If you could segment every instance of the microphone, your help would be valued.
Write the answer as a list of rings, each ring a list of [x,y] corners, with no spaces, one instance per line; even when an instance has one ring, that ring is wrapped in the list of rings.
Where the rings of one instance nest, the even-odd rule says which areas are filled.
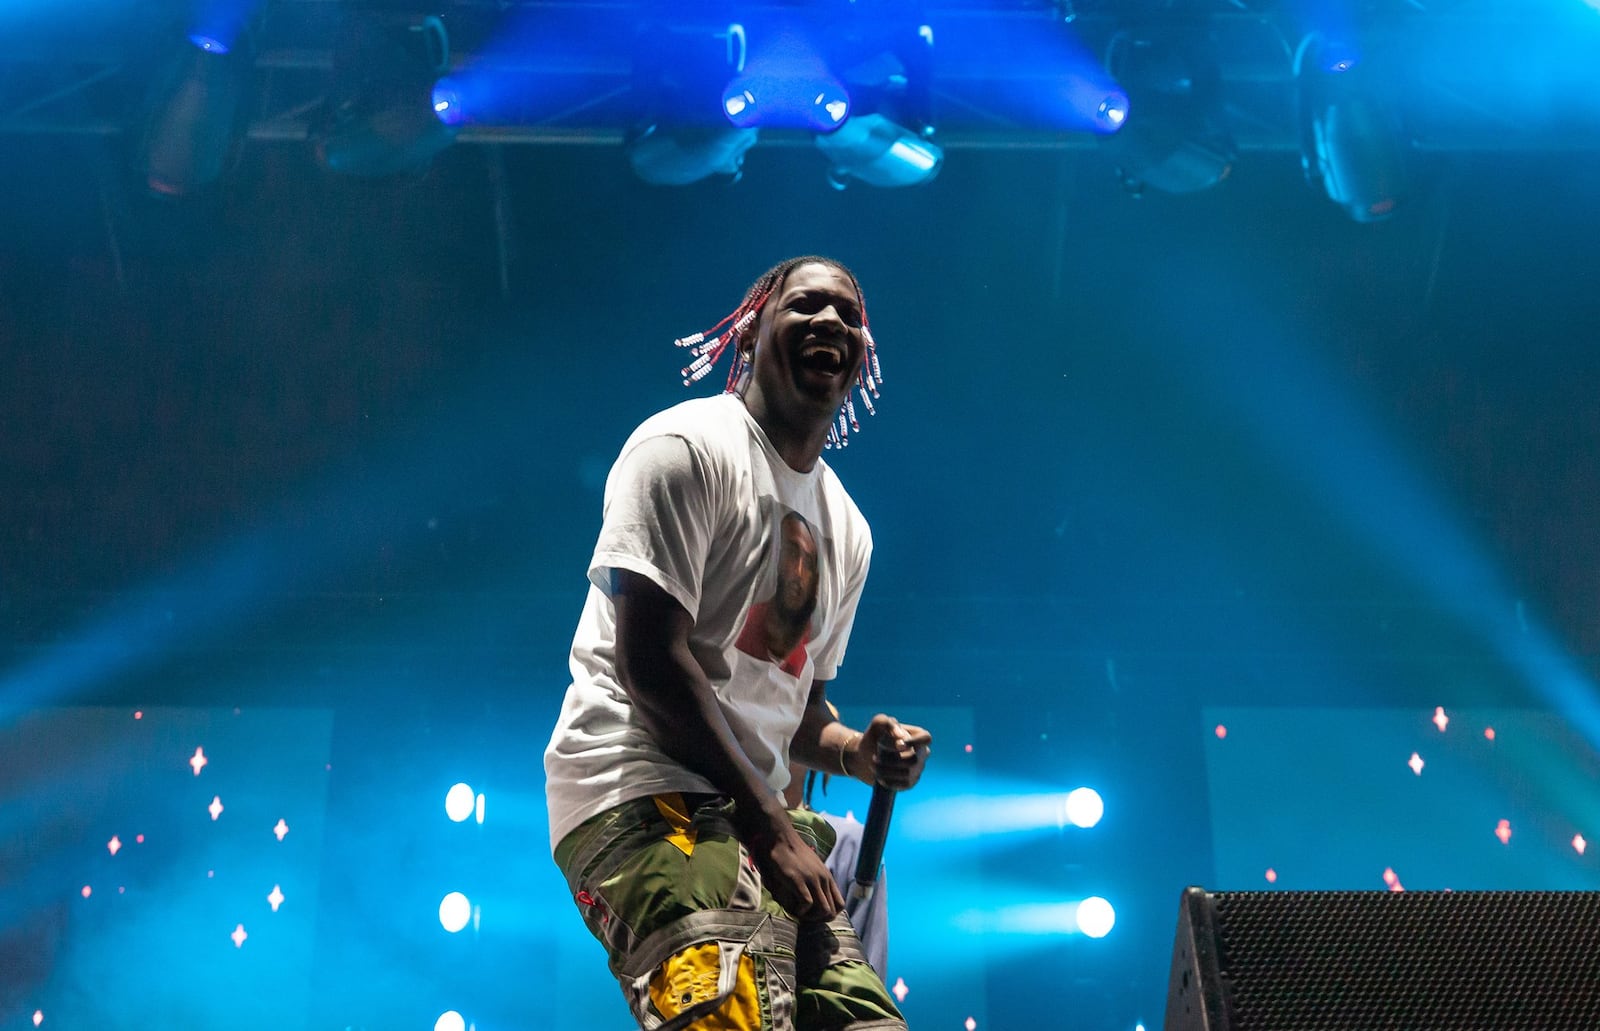
[[[852,907],[870,900],[878,881],[882,858],[897,791],[881,784],[874,784],[848,899]],[[879,750],[880,758],[897,750],[892,742],[880,742]]]

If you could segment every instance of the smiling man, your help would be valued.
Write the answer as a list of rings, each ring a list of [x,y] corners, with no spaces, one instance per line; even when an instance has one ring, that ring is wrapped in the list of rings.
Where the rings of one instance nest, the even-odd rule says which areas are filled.
[[[724,395],[685,402],[650,418],[629,437],[606,482],[602,527],[589,569],[590,589],[571,652],[572,683],[544,758],[554,854],[589,929],[607,949],[611,966],[642,1029],[903,1029],[903,1018],[861,951],[825,861],[834,833],[819,815],[783,803],[790,762],[904,790],[919,780],[931,741],[927,731],[880,714],[858,732],[833,719],[825,697],[844,655],[872,550],[869,526],[821,454],[856,427],[852,389],[869,409],[880,379],[861,292],[853,274],[832,259],[807,257],[780,263],[753,284],[741,305],[711,331],[679,342],[695,349],[685,382],[703,377],[730,347],[734,363]]]

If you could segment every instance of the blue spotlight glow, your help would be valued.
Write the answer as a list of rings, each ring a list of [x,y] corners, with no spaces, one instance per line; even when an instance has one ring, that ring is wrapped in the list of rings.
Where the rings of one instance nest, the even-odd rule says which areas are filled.
[[[471,919],[472,909],[470,901],[462,892],[451,892],[442,899],[439,908],[439,921],[446,931],[453,934],[462,931]]]
[[[1079,934],[1092,938],[1104,938],[1115,925],[1115,911],[1107,900],[1098,896],[1091,896],[1082,900],[1012,904],[966,911],[956,916],[954,923],[957,928],[967,933],[1018,939],[1045,938]]]
[[[850,100],[847,90],[808,49],[785,37],[775,49],[769,49],[750,61],[747,71],[731,80],[722,92],[723,112],[732,124],[740,128],[767,127],[805,129],[815,132],[828,132],[838,127],[849,116]]]
[[[1125,94],[1119,92],[1108,96],[1100,103],[1096,113],[1097,117],[1106,130],[1113,132],[1121,128],[1127,118],[1129,111],[1128,99]]]
[[[835,130],[850,114],[850,95],[841,84],[830,78],[760,78],[742,75],[728,84],[722,95],[722,109],[729,121],[740,128],[801,128],[819,133]]]
[[[454,81],[448,77],[441,79],[434,85],[431,96],[432,107],[435,115],[440,122],[448,126],[459,126],[467,120],[466,109],[462,103],[459,91]]]
[[[991,785],[988,791],[922,800],[899,815],[899,830],[912,840],[949,842],[967,840],[980,840],[992,845],[1008,835],[1059,833],[1068,826],[1091,827],[1103,816],[1104,804],[1098,792],[1086,787],[1064,794],[1058,791],[1039,790],[1025,793],[1014,791],[1019,785],[1006,785],[1013,790],[997,790]]]

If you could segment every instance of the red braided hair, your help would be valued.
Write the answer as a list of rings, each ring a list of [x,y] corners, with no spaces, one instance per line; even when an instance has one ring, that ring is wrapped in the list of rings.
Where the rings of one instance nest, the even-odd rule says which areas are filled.
[[[766,304],[794,269],[807,264],[819,264],[835,268],[846,276],[855,288],[861,315],[866,354],[857,377],[856,388],[869,415],[875,414],[874,399],[878,398],[883,379],[861,289],[853,272],[835,259],[812,255],[791,258],[771,268],[749,287],[740,305],[709,329],[673,341],[678,346],[690,349],[692,360],[681,372],[685,387],[708,376],[731,344],[735,351],[723,392],[742,395],[751,369],[743,345]],[[853,396],[847,396],[829,433],[827,447],[848,447],[849,432],[860,430]]]

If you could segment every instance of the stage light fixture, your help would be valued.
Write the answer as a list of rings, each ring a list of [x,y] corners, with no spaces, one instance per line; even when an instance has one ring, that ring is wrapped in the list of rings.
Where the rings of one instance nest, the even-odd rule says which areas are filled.
[[[1314,33],[1303,40],[1295,55],[1295,72],[1300,105],[1302,167],[1309,183],[1319,188],[1356,221],[1365,223],[1387,219],[1400,206],[1408,189],[1409,173],[1406,147],[1394,108],[1377,97],[1358,67],[1344,65],[1345,48]]]
[[[251,64],[242,46],[231,46],[211,37],[190,38],[182,43],[150,97],[148,114],[135,163],[145,186],[154,193],[173,197],[187,195],[216,181],[234,158],[244,133],[244,104]]]
[[[334,75],[325,122],[316,134],[317,159],[329,170],[360,176],[384,176],[423,168],[454,141],[459,121],[447,124],[437,106],[436,86],[449,65],[449,36],[444,24],[438,17],[396,21],[368,12],[354,12],[343,23],[334,54]]]
[[[667,127],[651,124],[629,139],[625,146],[629,162],[635,173],[646,182],[658,185],[684,185],[717,175],[727,176],[736,181],[740,177],[745,153],[757,142],[759,131],[752,128],[689,126]]]
[[[1204,41],[1182,36],[1138,36],[1120,32],[1107,49],[1106,69],[1128,92],[1121,130],[1102,139],[1128,189],[1138,193],[1147,187],[1169,193],[1194,192],[1212,187],[1229,175],[1238,154],[1223,115],[1220,72]]]
[[[922,184],[936,177],[943,163],[943,149],[926,136],[912,132],[881,114],[854,115],[835,131],[815,138],[816,145],[830,160],[829,182],[841,190],[853,179],[880,187],[902,187]]]

